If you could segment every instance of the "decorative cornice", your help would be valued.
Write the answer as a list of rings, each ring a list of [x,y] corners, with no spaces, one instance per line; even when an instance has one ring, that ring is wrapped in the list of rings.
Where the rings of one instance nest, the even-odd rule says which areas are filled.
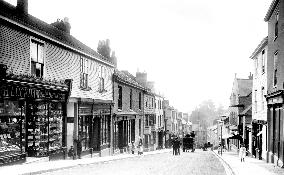
[[[8,70],[7,67],[8,66],[3,66],[1,63],[1,69],[5,68],[3,69],[5,70],[1,70],[1,72],[3,71],[5,75],[3,76],[2,74],[1,79],[3,82],[12,83],[19,83],[25,85],[32,86],[41,87],[45,89],[51,89],[55,90],[68,91],[70,86],[71,86],[70,81],[62,80],[50,79],[46,79],[34,76],[35,75],[29,74],[15,74],[12,70]]]

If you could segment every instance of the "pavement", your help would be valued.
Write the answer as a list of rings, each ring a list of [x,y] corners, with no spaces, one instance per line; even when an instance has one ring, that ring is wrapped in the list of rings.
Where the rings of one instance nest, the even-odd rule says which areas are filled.
[[[38,174],[55,171],[60,169],[64,169],[71,168],[77,166],[92,164],[99,163],[103,163],[105,162],[119,160],[134,157],[138,157],[137,153],[135,154],[120,154],[112,156],[98,157],[77,159],[75,160],[70,159],[66,160],[49,161],[43,162],[27,163],[16,165],[6,166],[0,167],[0,174],[19,175]],[[164,149],[160,150],[152,151],[148,152],[144,152],[142,156],[144,156],[163,153],[170,152],[173,150],[171,149]]]
[[[284,169],[275,165],[271,163],[266,163],[266,161],[265,160],[261,160],[247,156],[245,158],[245,162],[241,162],[237,152],[235,151],[226,151],[221,154],[223,155],[218,154],[218,150],[214,150],[215,155],[218,157],[224,166],[226,171],[227,175],[249,175],[253,174],[264,175],[283,175],[284,173]]]
[[[88,157],[80,159],[72,160],[73,159],[52,161],[29,163],[0,167],[0,174],[18,175],[19,174],[25,175],[30,174],[38,174],[55,171],[61,169],[66,169],[78,166],[81,166],[91,164],[101,163],[129,158],[138,157],[137,153],[135,154],[124,154],[120,154],[112,156],[98,157],[94,157],[92,158]],[[284,174],[284,169],[270,163],[266,163],[265,160],[259,160],[255,158],[249,157],[248,156],[245,158],[245,162],[241,162],[236,151],[227,152],[223,152],[222,155],[218,154],[217,149],[211,152],[213,152],[221,162],[225,169],[227,175],[240,175],[253,174],[257,173],[259,175],[275,175]],[[164,149],[160,150],[152,151],[148,152],[144,152],[144,156],[163,153],[171,152],[173,149]]]

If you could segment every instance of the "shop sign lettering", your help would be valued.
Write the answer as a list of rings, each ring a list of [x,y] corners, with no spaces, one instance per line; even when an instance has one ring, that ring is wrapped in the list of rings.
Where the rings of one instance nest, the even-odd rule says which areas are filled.
[[[65,100],[65,94],[63,93],[52,92],[49,90],[42,90],[33,88],[19,87],[10,86],[3,89],[1,89],[1,93],[3,96],[4,97],[14,97],[25,98],[44,99],[61,100]]]

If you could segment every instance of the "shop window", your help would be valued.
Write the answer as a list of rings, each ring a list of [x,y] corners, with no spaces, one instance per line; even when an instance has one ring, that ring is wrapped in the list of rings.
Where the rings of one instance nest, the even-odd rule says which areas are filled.
[[[91,113],[92,108],[91,105],[79,105],[79,110],[78,127],[78,138],[81,142],[82,146],[82,151],[87,150],[88,150],[90,145],[89,146],[90,138],[90,132],[92,120],[92,111]]]
[[[0,102],[0,156],[2,156],[17,153],[25,152],[25,131],[23,127],[24,125],[25,108],[24,103],[22,103],[18,101],[12,101],[4,100]]]
[[[28,105],[29,116],[27,116],[27,150],[28,156],[34,156],[38,157],[47,156],[51,153],[56,152],[62,148],[62,121],[63,115],[61,103],[36,103]]]
[[[109,144],[110,136],[110,132],[109,134],[110,128],[110,123],[109,116],[105,115],[102,115],[101,118],[101,130],[100,128],[101,132],[101,145],[104,145]]]
[[[38,42],[34,40],[31,40],[30,52],[31,56],[31,74],[37,77],[43,77],[44,65],[44,46],[43,44]]]

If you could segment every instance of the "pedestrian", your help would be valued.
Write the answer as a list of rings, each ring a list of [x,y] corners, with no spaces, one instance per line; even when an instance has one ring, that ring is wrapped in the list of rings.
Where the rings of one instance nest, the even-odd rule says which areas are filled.
[[[79,159],[81,159],[82,145],[82,141],[86,138],[80,139],[81,138],[73,140],[76,142],[77,150],[77,154]]]
[[[75,157],[75,151],[73,146],[71,146],[68,152],[68,157],[72,158],[74,161]]]
[[[180,155],[180,151],[181,143],[178,137],[177,140],[177,155]]]
[[[141,141],[138,146],[138,155],[143,155],[143,145]]]
[[[174,138],[172,141],[173,155],[177,155],[177,146],[176,139],[178,138]]]
[[[131,147],[131,151],[133,155],[135,151],[135,145],[133,140],[132,142]]]
[[[241,162],[242,162],[246,161],[244,159],[246,155],[246,149],[244,145],[245,144],[241,144],[241,146],[239,150],[239,156],[241,160]]]

